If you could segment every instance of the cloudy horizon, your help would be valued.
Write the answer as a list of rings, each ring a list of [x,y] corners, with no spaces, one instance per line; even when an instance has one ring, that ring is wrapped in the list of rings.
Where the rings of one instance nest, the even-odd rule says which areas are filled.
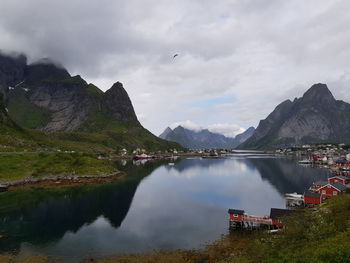
[[[105,91],[117,81],[122,82],[131,99],[138,117],[143,126],[158,136],[166,127],[179,123],[189,123],[230,136],[238,133],[251,126],[256,127],[260,120],[265,118],[282,101],[299,97],[315,83],[326,83],[336,99],[350,101],[349,85],[350,81],[349,63],[350,25],[350,1],[309,1],[245,0],[241,1],[227,0],[216,2],[205,0],[187,1],[183,0],[173,1],[138,0],[120,1],[105,0],[97,1],[78,0],[74,1],[14,0],[0,0],[0,50],[24,52],[31,62],[47,56],[66,67],[72,75],[78,74]]]

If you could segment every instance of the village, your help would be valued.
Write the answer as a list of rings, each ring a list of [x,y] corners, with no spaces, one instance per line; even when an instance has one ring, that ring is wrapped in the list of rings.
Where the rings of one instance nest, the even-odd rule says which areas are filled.
[[[344,194],[350,193],[350,160],[349,147],[344,144],[319,144],[315,145],[305,145],[298,147],[293,147],[285,149],[280,149],[275,151],[276,155],[294,156],[300,165],[306,166],[310,166],[316,169],[330,169],[333,173],[324,181],[315,181],[303,194],[293,193],[285,193],[286,203],[286,209],[271,208],[270,216],[255,216],[247,214],[244,210],[230,209],[228,211],[229,215],[230,229],[244,228],[251,229],[262,227],[267,227],[271,232],[284,228],[281,219],[286,216],[303,211],[303,207],[314,207],[322,204],[328,199]]]

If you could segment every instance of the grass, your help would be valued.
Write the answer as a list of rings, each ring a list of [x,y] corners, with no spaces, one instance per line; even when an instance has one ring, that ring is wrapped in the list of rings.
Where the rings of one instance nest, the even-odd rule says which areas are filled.
[[[14,180],[29,177],[29,176],[36,177],[50,176],[79,175],[95,175],[108,174],[114,172],[115,168],[111,162],[97,159],[94,155],[83,153],[26,153],[22,154],[4,154],[0,155],[0,181]]]
[[[25,96],[24,91],[19,93],[19,91],[12,95],[7,106],[9,111],[10,116],[16,123],[22,127],[29,129],[33,129],[39,127],[43,127],[50,122],[50,113],[40,108],[29,102]]]

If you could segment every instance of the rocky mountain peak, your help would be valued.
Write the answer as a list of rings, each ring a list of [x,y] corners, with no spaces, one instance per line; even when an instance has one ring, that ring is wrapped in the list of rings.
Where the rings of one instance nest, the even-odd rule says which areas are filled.
[[[296,145],[309,144],[328,141],[350,143],[350,104],[340,101],[335,100],[327,85],[319,83],[314,85],[306,91],[302,97],[293,101],[286,101],[280,104],[265,120],[261,120],[258,127],[252,136],[246,142],[239,146],[241,148],[254,149],[282,148]]]
[[[173,130],[169,127],[168,127],[163,131],[164,132],[160,134],[159,137],[163,139],[167,139],[166,138]]]
[[[59,80],[67,78],[71,77],[70,76],[70,75],[66,69],[59,65],[54,63],[49,60],[41,60],[32,64],[28,65],[25,71],[26,79],[26,83],[29,84],[34,84],[39,81],[46,80]]]
[[[105,101],[113,116],[116,120],[129,121],[138,121],[134,110],[130,99],[125,89],[124,88],[122,83],[116,81],[110,89],[106,91],[104,95],[105,99]]]
[[[311,88],[306,91],[303,96],[302,99],[303,102],[324,103],[334,103],[335,101],[335,99],[332,94],[328,88],[326,84],[318,83],[319,84],[314,84]]]

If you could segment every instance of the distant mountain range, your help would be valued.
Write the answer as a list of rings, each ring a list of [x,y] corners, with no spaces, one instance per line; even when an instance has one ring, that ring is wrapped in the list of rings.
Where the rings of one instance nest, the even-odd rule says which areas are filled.
[[[105,93],[94,85],[88,83],[78,75],[72,77],[65,68],[46,59],[27,65],[27,58],[20,54],[6,55],[0,52],[0,92],[4,97],[1,101],[6,109],[6,123],[14,123],[21,128],[49,132],[57,138],[68,140],[65,144],[67,148],[78,141],[88,149],[113,149],[125,147],[132,149],[139,148],[154,149],[179,148],[178,144],[165,141],[155,136],[147,130],[139,123],[129,96],[121,83],[117,82],[109,89]]]
[[[159,137],[166,140],[176,142],[184,147],[194,149],[218,149],[222,148],[227,149],[232,149],[242,143],[250,137],[254,132],[254,127],[251,127],[243,133],[238,135],[234,138],[230,138],[225,136],[221,134],[211,132],[207,129],[203,129],[198,131],[194,131],[183,127],[181,125],[173,129],[168,127],[164,131]]]
[[[238,147],[242,149],[272,149],[292,146],[297,145],[326,142],[350,143],[350,104],[340,100],[336,100],[326,85],[321,83],[313,85],[309,90],[307,90],[301,98],[297,98],[293,101],[287,100],[278,105],[274,110],[265,120],[261,120],[253,135]]]

